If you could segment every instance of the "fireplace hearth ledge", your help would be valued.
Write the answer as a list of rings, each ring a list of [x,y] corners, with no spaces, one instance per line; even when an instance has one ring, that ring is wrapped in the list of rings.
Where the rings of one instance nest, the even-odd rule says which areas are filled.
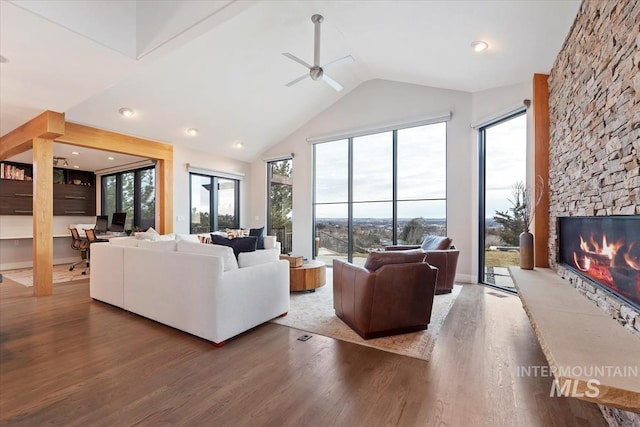
[[[575,398],[640,413],[640,376],[607,375],[587,377],[579,374],[589,374],[590,369],[608,370],[610,366],[630,370],[634,368],[640,374],[640,364],[638,358],[640,351],[640,339],[582,296],[577,290],[550,269],[523,270],[517,267],[510,267],[509,270],[519,294],[520,299],[552,372],[564,370],[574,371],[568,376],[555,376],[561,390],[568,381]],[[597,395],[589,386],[588,380],[599,380]]]

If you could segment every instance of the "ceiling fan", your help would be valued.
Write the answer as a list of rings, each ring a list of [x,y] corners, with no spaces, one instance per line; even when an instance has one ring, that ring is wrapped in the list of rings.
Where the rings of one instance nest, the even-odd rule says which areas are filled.
[[[343,90],[343,86],[324,73],[325,69],[348,63],[354,62],[354,58],[350,55],[337,59],[326,64],[322,68],[319,64],[320,60],[320,26],[324,19],[320,14],[314,14],[311,19],[315,26],[314,47],[314,65],[311,65],[290,53],[281,53],[286,57],[300,64],[309,69],[309,73],[303,75],[286,84],[287,88],[307,78],[311,78],[313,80],[321,79],[334,89],[337,91]]]

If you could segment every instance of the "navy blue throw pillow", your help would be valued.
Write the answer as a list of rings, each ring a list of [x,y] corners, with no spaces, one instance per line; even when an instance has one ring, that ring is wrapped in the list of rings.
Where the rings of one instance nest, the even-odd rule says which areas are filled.
[[[211,234],[212,244],[217,244],[232,247],[235,257],[238,258],[239,253],[244,252],[252,252],[256,250],[257,238],[253,236],[232,239],[228,239],[219,235]]]
[[[264,227],[260,227],[262,228],[251,228],[250,231],[249,236],[253,236],[257,238],[257,246],[256,244],[257,249],[264,249]]]

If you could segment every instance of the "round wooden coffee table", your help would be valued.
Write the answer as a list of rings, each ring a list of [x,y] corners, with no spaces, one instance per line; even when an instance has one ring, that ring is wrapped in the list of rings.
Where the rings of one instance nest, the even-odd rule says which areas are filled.
[[[290,291],[310,291],[314,292],[316,288],[323,287],[326,283],[326,268],[324,263],[319,261],[311,260],[299,267],[290,268]]]

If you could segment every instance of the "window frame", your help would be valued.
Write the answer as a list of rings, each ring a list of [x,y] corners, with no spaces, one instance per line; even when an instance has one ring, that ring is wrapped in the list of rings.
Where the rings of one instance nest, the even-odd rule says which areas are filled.
[[[209,226],[210,232],[218,231],[219,225],[217,208],[218,204],[219,179],[234,181],[234,210],[235,214],[234,219],[234,224],[233,228],[237,229],[240,228],[240,180],[235,178],[190,171],[189,174],[189,232],[192,233],[193,207],[192,193],[193,189],[193,181],[192,177],[196,176],[208,178],[212,189],[216,189],[216,191],[210,191],[209,202]]]
[[[353,145],[354,139],[365,136],[392,132],[392,199],[388,201],[392,203],[392,245],[398,245],[398,203],[413,201],[443,201],[445,205],[445,227],[444,232],[446,236],[448,225],[447,203],[448,187],[448,181],[447,177],[448,165],[448,120],[444,119],[424,123],[402,126],[392,129],[382,129],[364,134],[360,133],[356,135],[337,138],[330,140],[323,140],[313,143],[313,154],[312,169],[313,173],[312,194],[312,242],[315,242],[317,222],[316,215],[316,207],[322,205],[340,204],[347,203],[348,250],[347,261],[353,262],[354,247],[353,230],[353,210],[354,204],[360,204],[370,202],[384,202],[380,200],[370,201],[359,200],[353,201],[353,180],[354,154]],[[424,127],[438,124],[445,124],[444,137],[445,159],[444,172],[445,184],[444,197],[432,198],[398,199],[398,131],[419,127]],[[316,148],[321,144],[336,142],[347,140],[348,161],[347,194],[347,200],[343,202],[316,202],[317,162],[317,155]],[[315,245],[312,249],[313,257],[317,256]]]
[[[143,171],[153,170],[156,175],[156,165],[145,166],[145,167],[120,171],[103,175],[100,176],[100,186],[101,190],[100,211],[101,214],[108,211],[106,204],[106,198],[107,188],[106,179],[114,176],[116,180],[115,208],[114,212],[123,212],[122,204],[123,200],[122,193],[122,175],[132,173],[134,174],[133,194],[134,198],[133,202],[134,214],[131,223],[132,227],[138,226],[141,222],[141,207],[142,175]],[[154,206],[157,201],[157,179],[154,178]],[[152,227],[156,228],[157,212],[155,212]],[[111,218],[109,218],[109,225],[111,222]]]

